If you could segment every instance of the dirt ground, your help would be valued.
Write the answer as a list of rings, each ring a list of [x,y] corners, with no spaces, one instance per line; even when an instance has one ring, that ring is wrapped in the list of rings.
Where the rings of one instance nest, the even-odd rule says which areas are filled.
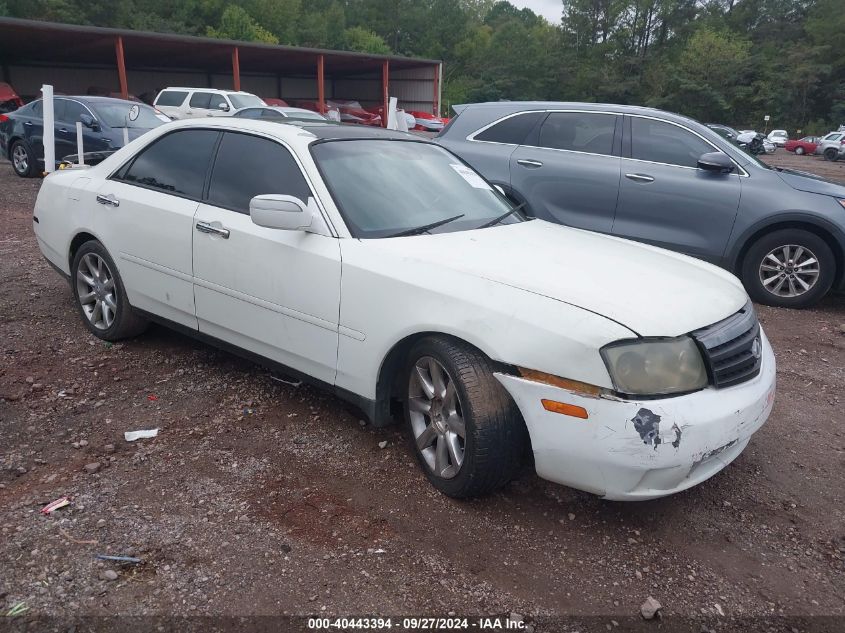
[[[136,340],[108,345],[87,334],[74,310],[68,285],[42,260],[30,225],[39,180],[18,180],[6,162],[0,163],[0,493],[0,630],[35,616],[52,616],[60,623],[80,616],[457,615],[511,615],[538,631],[632,630],[845,631],[845,296],[831,297],[811,311],[758,308],[778,358],[778,393],[773,415],[734,464],[710,480],[682,494],[652,502],[614,503],[540,480],[528,469],[501,493],[464,503],[437,494],[420,473],[400,428],[372,429],[346,404],[313,388],[284,385],[259,367],[157,326]],[[770,162],[815,171],[845,182],[845,164],[779,153]],[[663,621],[642,622],[639,608],[650,595],[662,604]],[[158,438],[126,443],[124,430],[160,428]],[[95,559],[96,554],[138,556],[140,565],[122,565]],[[45,504],[66,495],[72,503],[47,517],[38,512]],[[18,618],[1,617],[21,602],[27,610]]]

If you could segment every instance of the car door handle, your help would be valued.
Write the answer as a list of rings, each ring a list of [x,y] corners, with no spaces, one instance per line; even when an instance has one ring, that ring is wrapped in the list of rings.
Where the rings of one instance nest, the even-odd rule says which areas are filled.
[[[527,167],[542,167],[543,163],[539,161],[531,159],[517,159],[517,164]]]
[[[208,234],[217,235],[225,239],[228,239],[230,235],[230,231],[226,229],[219,227],[214,226],[206,222],[200,221],[196,223],[196,229],[201,232]]]
[[[632,173],[627,173],[629,174],[625,174],[625,177],[633,181],[646,183],[654,181],[654,178],[648,175]]]
[[[113,194],[103,195],[98,194],[96,197],[96,201],[100,204],[116,207],[119,207],[120,203],[119,201]]]
[[[29,121],[25,121],[24,124],[26,126],[32,126],[33,124],[33,123]]]

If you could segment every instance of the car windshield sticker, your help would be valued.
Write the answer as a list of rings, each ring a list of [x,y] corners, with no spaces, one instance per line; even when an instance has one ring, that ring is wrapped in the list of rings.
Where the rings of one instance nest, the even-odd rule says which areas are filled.
[[[474,188],[491,190],[491,187],[477,174],[469,168],[463,165],[457,164],[450,164],[451,167],[468,183]]]

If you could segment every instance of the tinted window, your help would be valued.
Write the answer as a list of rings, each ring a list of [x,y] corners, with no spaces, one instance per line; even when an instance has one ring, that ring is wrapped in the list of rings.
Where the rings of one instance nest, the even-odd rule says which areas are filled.
[[[195,92],[191,97],[189,103],[190,107],[206,109],[209,107],[209,103],[212,96],[212,93],[200,92]]]
[[[540,131],[538,144],[542,147],[611,155],[612,149],[616,119],[615,115],[580,112],[570,113],[551,113],[543,123]]]
[[[691,167],[697,167],[698,159],[702,154],[715,151],[713,147],[697,136],[678,126],[656,120],[632,117],[631,121],[632,129],[632,158],[660,163]]]
[[[249,108],[238,111],[234,116],[242,118],[257,118],[261,116],[261,109],[257,108]]]
[[[290,152],[279,144],[270,140],[244,134],[225,133],[218,151],[211,180],[208,197],[209,204],[248,214],[251,197],[263,194],[281,194],[290,195],[305,201],[312,195],[303,175]]]
[[[161,190],[165,192],[193,198],[201,198],[209,160],[219,133],[211,130],[184,130],[169,134],[156,141],[137,156],[128,168],[115,177],[128,183]]]
[[[43,113],[43,102],[40,100],[31,104],[30,108],[26,112],[27,115],[40,118]]]
[[[53,105],[53,109],[54,121],[58,122],[64,120],[64,116],[66,101],[65,99],[54,99]]]
[[[215,110],[219,109],[220,105],[224,104],[228,106],[226,99],[222,95],[213,93],[209,95],[209,102],[207,107]]]
[[[159,95],[155,103],[160,106],[179,106],[184,102],[187,92],[181,91],[162,91]]]
[[[478,134],[474,137],[476,140],[487,141],[511,144],[521,144],[537,122],[546,113],[535,112],[529,113],[519,114],[505,119]]]
[[[261,118],[270,119],[279,119],[286,118],[285,115],[275,110],[268,108],[261,110]]]
[[[78,102],[66,100],[63,115],[61,119],[66,122],[74,123],[81,120],[81,114],[90,114],[86,107]]]

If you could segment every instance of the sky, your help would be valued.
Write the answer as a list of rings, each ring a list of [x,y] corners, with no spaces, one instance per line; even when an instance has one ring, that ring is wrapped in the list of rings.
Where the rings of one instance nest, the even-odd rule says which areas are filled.
[[[562,10],[562,4],[561,0],[510,0],[511,4],[519,8],[529,8],[536,13],[543,16],[550,22],[554,24],[559,24]]]

